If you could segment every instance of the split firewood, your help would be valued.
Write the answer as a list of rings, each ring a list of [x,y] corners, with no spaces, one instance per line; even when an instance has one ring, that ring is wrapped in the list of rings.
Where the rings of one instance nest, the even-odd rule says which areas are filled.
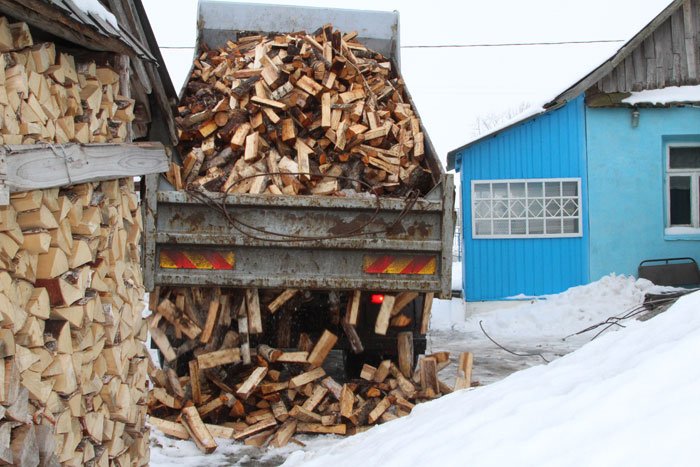
[[[290,195],[303,194],[326,195],[370,190],[379,195],[403,195],[411,189],[428,192],[423,180],[430,175],[425,158],[425,137],[402,80],[384,57],[360,45],[352,35],[343,35],[329,27],[315,35],[297,33],[233,38],[217,51],[203,50],[197,56],[179,105],[180,115],[176,118],[180,139],[179,152],[187,155],[178,175],[176,166],[170,176],[176,189],[186,188],[237,193]],[[358,162],[364,169],[349,176],[350,166]],[[83,97],[97,101],[99,96],[86,90]],[[338,167],[339,174],[325,173],[324,167]],[[327,37],[337,37],[335,48]],[[209,173],[214,167],[224,172]]]

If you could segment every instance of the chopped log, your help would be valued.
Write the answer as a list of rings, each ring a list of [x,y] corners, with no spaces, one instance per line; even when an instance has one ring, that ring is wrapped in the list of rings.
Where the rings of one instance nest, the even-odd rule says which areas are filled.
[[[190,383],[192,394],[192,399],[196,405],[201,405],[203,401],[201,390],[200,381],[199,365],[197,360],[190,360],[188,366],[189,364],[189,369]]]
[[[243,430],[238,431],[234,434],[233,439],[238,440],[244,439],[262,431],[275,427],[277,423],[273,417],[269,417]]]
[[[302,422],[321,423],[321,416],[311,411],[304,408],[303,406],[295,405],[289,413],[289,416],[298,420]]]
[[[249,328],[248,330],[250,334],[261,334],[263,331],[262,324],[262,320],[259,302],[258,288],[248,288],[245,292],[248,315],[248,322]]]
[[[224,349],[222,350],[216,351],[198,355],[197,360],[200,370],[203,370],[233,363],[235,363],[241,360],[241,353],[239,349]]]
[[[211,434],[202,421],[196,408],[192,406],[182,409],[181,415],[182,417],[182,423],[190,436],[194,441],[200,451],[206,454],[212,453],[217,448],[217,444],[214,440]]]
[[[268,370],[266,367],[257,367],[244,383],[235,393],[244,400],[247,400],[255,389],[257,388],[262,381],[266,375]]]
[[[396,296],[394,305],[391,312],[391,316],[394,316],[401,312],[406,306],[418,296],[418,292],[404,292]]]
[[[315,367],[320,367],[330,351],[335,345],[338,339],[336,335],[327,330],[324,330],[323,334],[313,349],[308,358],[308,363]]]
[[[361,371],[360,378],[370,382],[374,380],[377,370],[378,369],[368,364],[364,364]]]
[[[462,389],[469,388],[471,385],[471,381],[473,361],[473,357],[474,357],[472,353],[464,352],[466,353],[461,353],[459,358],[458,373],[457,379],[455,383],[454,390],[456,391]]]
[[[266,345],[262,344],[257,347],[257,351],[258,355],[262,356],[267,362],[272,363],[276,362],[283,353],[281,350],[275,349]]]
[[[296,431],[297,423],[298,423],[296,419],[289,419],[282,425],[276,433],[271,443],[272,446],[278,448],[284,447],[289,441]]]
[[[346,311],[347,323],[352,326],[356,326],[358,318],[359,312],[359,308],[361,297],[361,290],[354,290],[349,298],[347,307]]]
[[[312,393],[302,406],[305,410],[312,411],[316,409],[328,392],[328,389],[320,385],[315,385]]]
[[[352,390],[348,384],[344,384],[342,390],[340,401],[340,415],[346,418],[352,417],[355,398],[354,394]]]
[[[282,363],[307,363],[309,358],[309,352],[284,352],[278,356],[276,361]]]
[[[413,362],[414,358],[413,341],[413,333],[409,331],[398,333],[397,337],[398,351],[398,361],[401,372],[406,378],[410,378],[413,373]]]
[[[326,375],[325,371],[320,367],[301,374],[289,380],[289,388],[294,389],[302,386],[318,379]]]
[[[284,291],[268,305],[268,309],[271,313],[275,313],[279,308],[296,295],[299,291],[299,289],[287,289]]]
[[[212,300],[210,302],[205,325],[201,335],[200,336],[200,341],[207,344],[210,340],[219,316],[220,304],[219,300]]]
[[[348,341],[354,354],[358,354],[363,352],[364,350],[361,340],[354,326],[348,323],[347,314],[341,321],[341,325]]]
[[[381,335],[386,335],[387,330],[389,325],[389,320],[394,306],[395,300],[395,296],[385,295],[385,296],[376,319],[375,328],[375,333]]]
[[[161,315],[180,331],[191,339],[197,339],[202,331],[188,316],[182,313],[178,313],[174,303],[167,299],[165,299],[157,306],[157,312]]]
[[[436,394],[440,393],[437,375],[437,363],[435,358],[431,357],[426,357],[421,360],[420,368],[421,374],[421,388],[425,391],[432,390]]]
[[[318,423],[307,423],[299,422],[296,428],[296,432],[301,433],[311,433],[332,434],[336,434],[345,435],[347,430],[346,424],[341,424],[328,426]]]
[[[420,332],[421,335],[426,335],[428,331],[431,313],[432,304],[434,296],[434,293],[426,293],[424,298],[424,302],[421,321]]]
[[[370,413],[369,416],[369,424],[373,424],[384,414],[386,410],[390,407],[391,403],[390,399],[388,397],[384,397]]]

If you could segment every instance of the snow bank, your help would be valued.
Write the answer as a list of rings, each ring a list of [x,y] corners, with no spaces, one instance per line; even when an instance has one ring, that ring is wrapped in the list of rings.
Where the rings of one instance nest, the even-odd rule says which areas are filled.
[[[443,303],[436,306],[431,321],[431,329],[455,329],[467,332],[479,330],[479,321],[483,321],[483,326],[492,337],[511,339],[515,338],[548,337],[563,338],[608,318],[619,315],[642,303],[645,294],[673,289],[653,285],[650,281],[629,276],[611,274],[593,283],[572,288],[560,294],[532,298],[531,302],[511,307],[471,314],[463,321],[455,310],[456,305]]]
[[[700,446],[697,442],[697,421],[700,417],[700,367],[694,361],[700,350],[700,291],[681,299],[665,313],[618,332],[606,334],[559,360],[516,373],[498,383],[469,390],[462,390],[437,400],[417,406],[410,416],[374,428],[368,432],[347,439],[315,453],[294,452],[284,465],[333,466],[368,465],[398,466],[415,465],[464,465],[487,466],[535,465],[542,466],[696,465],[700,454]],[[640,288],[632,280],[619,295],[640,294]],[[610,277],[594,288],[605,291],[605,282],[620,281],[619,277]],[[586,290],[573,290],[570,294],[583,294]]]

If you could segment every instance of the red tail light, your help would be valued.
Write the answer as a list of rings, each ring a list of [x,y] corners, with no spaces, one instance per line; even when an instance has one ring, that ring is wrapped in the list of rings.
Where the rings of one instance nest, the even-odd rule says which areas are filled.
[[[374,304],[382,304],[384,300],[385,296],[382,294],[375,294],[371,295],[371,303]]]

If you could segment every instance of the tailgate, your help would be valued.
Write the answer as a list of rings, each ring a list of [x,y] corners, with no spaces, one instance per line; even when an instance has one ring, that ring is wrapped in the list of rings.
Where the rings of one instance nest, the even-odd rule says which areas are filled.
[[[356,289],[382,291],[408,290],[437,293],[449,297],[453,216],[452,177],[443,175],[441,182],[426,199],[417,199],[408,211],[406,200],[369,197],[345,198],[339,197],[252,195],[211,195],[218,207],[208,205],[185,192],[160,190],[148,206],[155,212],[152,202],[158,203],[152,241],[147,235],[146,266],[155,268],[154,285],[187,285],[237,287],[331,289]],[[225,200],[226,214],[221,208]]]

